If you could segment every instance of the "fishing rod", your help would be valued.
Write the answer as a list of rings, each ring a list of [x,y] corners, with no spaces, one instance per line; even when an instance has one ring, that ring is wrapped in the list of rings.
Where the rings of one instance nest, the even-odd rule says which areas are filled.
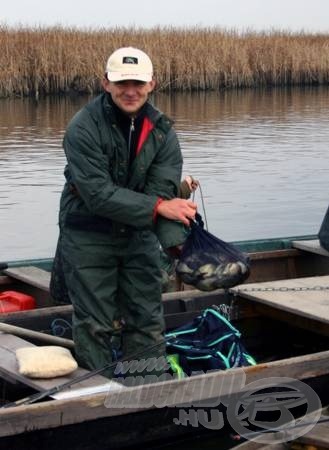
[[[100,368],[93,370],[66,382],[53,387],[45,391],[36,393],[24,398],[9,403],[0,407],[0,409],[9,408],[23,405],[27,405],[32,404],[38,401],[62,391],[65,389],[70,387],[75,384],[86,380],[105,371],[105,370],[114,368],[118,363],[130,360],[134,360],[139,358],[139,357],[152,350],[164,344],[161,342],[152,345],[134,354],[123,357]],[[163,341],[166,343],[170,342],[172,340],[176,339],[176,335],[173,335]]]

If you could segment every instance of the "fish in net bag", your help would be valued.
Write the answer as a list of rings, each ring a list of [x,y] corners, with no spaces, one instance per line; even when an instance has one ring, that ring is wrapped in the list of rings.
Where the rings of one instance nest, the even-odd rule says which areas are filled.
[[[191,231],[183,246],[178,263],[176,267],[176,272],[183,282],[193,286],[202,291],[211,291],[220,288],[229,288],[234,286],[240,284],[248,278],[250,271],[250,264],[248,255],[242,252],[233,245],[222,240],[213,235],[205,229],[201,215],[197,214],[195,220],[191,222]]]

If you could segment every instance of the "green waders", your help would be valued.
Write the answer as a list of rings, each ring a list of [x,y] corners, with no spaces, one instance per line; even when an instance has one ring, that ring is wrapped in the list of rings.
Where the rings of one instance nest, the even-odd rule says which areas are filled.
[[[161,274],[159,260],[159,248],[156,236],[150,231],[135,231],[124,226],[119,233],[105,233],[89,232],[65,228],[61,231],[63,259],[65,278],[73,308],[73,336],[76,347],[76,358],[81,366],[92,370],[100,368],[112,361],[112,346],[116,320],[123,317],[124,324],[122,330],[122,348],[124,356],[132,355],[145,349],[145,354],[138,359],[144,359],[164,356],[165,352],[163,311],[161,300]],[[109,377],[113,377],[113,369],[103,373]],[[147,351],[148,347],[158,343],[160,344],[151,351]]]

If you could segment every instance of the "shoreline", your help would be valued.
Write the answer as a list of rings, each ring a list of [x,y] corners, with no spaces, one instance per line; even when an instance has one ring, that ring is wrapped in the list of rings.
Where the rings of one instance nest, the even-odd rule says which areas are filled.
[[[150,29],[124,28],[87,30],[74,28],[48,27],[30,28],[11,28],[0,24],[0,45],[3,50],[0,56],[0,98],[11,97],[31,97],[37,98],[51,94],[64,94],[73,93],[94,95],[101,91],[100,81],[108,55],[116,48],[124,46],[135,46],[147,52],[153,60],[157,82],[157,92],[184,92],[219,91],[225,89],[233,89],[294,86],[317,86],[329,84],[329,34],[315,34],[274,30],[261,32],[226,30],[219,28],[189,28],[157,27]]]

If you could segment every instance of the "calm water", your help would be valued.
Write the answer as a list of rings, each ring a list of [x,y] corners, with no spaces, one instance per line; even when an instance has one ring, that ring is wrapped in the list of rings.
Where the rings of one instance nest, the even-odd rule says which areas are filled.
[[[232,92],[169,96],[162,94],[155,97],[155,104],[175,120],[184,156],[184,175],[191,174],[200,180],[209,230],[225,241],[312,234],[317,232],[329,201],[328,173],[329,169],[328,145],[329,139],[329,88],[256,91],[252,90]],[[63,182],[64,158],[61,143],[66,125],[72,115],[86,103],[87,98],[48,98],[37,103],[31,100],[0,100],[0,245],[2,261],[33,257],[47,257],[53,255],[58,232],[57,225],[58,204]],[[203,214],[200,191],[195,198]]]

